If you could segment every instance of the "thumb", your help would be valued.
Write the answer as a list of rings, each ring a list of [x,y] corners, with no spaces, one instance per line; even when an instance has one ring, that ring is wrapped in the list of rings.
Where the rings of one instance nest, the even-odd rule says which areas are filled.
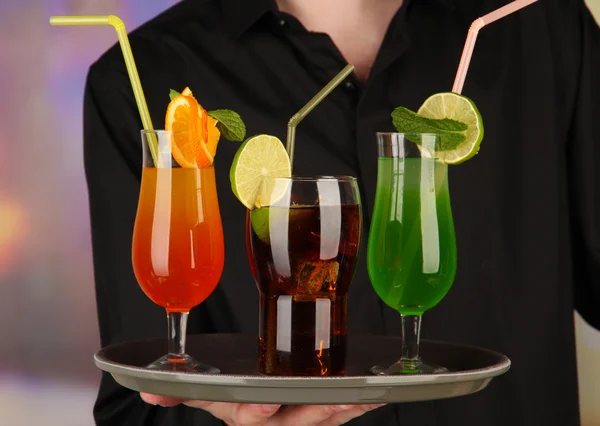
[[[165,407],[172,407],[180,404],[186,400],[181,399],[163,396],[150,394],[146,393],[140,393],[140,396],[143,401],[151,405],[159,405]]]

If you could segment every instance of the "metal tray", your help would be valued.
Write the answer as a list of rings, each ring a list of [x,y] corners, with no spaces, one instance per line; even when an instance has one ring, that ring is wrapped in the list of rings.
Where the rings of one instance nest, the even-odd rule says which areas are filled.
[[[510,360],[504,355],[485,349],[442,342],[422,340],[420,350],[422,357],[429,362],[449,368],[450,373],[434,374],[387,376],[374,376],[367,373],[369,368],[375,364],[393,362],[400,354],[400,340],[394,337],[357,335],[348,337],[348,375],[341,377],[285,377],[259,375],[257,367],[257,337],[239,334],[188,335],[187,352],[201,361],[221,369],[222,374],[214,375],[174,372],[153,371],[143,367],[166,353],[166,339],[158,339],[130,342],[108,346],[96,353],[94,359],[99,368],[112,374],[116,381],[124,387],[137,391],[186,399],[246,403],[299,404],[335,404],[390,403],[432,400],[463,396],[483,390],[493,378],[506,372],[510,367]]]

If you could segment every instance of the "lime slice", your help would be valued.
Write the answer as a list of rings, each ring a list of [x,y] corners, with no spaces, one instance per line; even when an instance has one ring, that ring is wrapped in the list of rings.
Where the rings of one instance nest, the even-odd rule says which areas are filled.
[[[479,150],[480,145],[484,135],[484,131],[482,118],[474,102],[464,96],[449,92],[435,94],[428,98],[418,110],[418,114],[423,117],[433,119],[442,119],[446,118],[458,121],[467,124],[466,140],[452,150],[438,151],[434,154],[443,162],[449,164],[459,164],[475,156]]]
[[[278,138],[268,135],[259,135],[248,139],[240,146],[234,158],[230,171],[230,179],[233,192],[240,202],[250,210],[271,205],[284,196],[287,191],[287,185],[276,185],[276,178],[285,178],[291,176],[291,167],[288,155],[282,143]]]

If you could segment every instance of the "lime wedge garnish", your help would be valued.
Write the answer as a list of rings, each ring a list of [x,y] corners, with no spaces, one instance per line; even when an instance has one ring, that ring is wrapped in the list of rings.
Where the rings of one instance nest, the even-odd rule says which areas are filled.
[[[270,220],[270,208],[266,207],[267,208],[262,208],[253,210],[250,214],[251,225],[258,238],[267,244],[270,244],[269,222]]]
[[[233,193],[249,210],[271,205],[284,196],[287,191],[287,185],[276,185],[276,178],[286,178],[291,176],[291,167],[288,155],[282,143],[278,138],[268,135],[259,135],[247,139],[239,148],[234,158],[230,171],[230,179]]]
[[[428,98],[419,109],[417,113],[421,116],[426,118],[438,120],[448,119],[460,122],[467,125],[464,140],[450,150],[439,150],[434,154],[443,162],[449,164],[459,164],[475,156],[479,150],[480,145],[484,135],[484,130],[482,118],[476,106],[468,97],[449,92],[435,94]]]

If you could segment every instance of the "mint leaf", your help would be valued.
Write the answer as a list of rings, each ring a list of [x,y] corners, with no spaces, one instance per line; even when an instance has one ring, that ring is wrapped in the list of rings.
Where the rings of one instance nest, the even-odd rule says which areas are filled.
[[[223,137],[231,141],[241,142],[245,139],[246,131],[246,127],[239,114],[231,110],[222,109],[222,110],[207,111],[210,116],[218,121],[217,126]]]
[[[173,100],[176,96],[180,95],[180,93],[172,89],[170,89],[170,92],[169,97],[170,95],[170,100]]]
[[[468,127],[465,123],[447,118],[438,120],[423,117],[412,111],[404,107],[397,107],[391,114],[393,124],[398,132],[404,133],[408,139],[417,144],[421,145],[421,133],[428,133],[438,135],[436,147],[437,151],[446,151],[455,149],[466,140],[466,131]]]

